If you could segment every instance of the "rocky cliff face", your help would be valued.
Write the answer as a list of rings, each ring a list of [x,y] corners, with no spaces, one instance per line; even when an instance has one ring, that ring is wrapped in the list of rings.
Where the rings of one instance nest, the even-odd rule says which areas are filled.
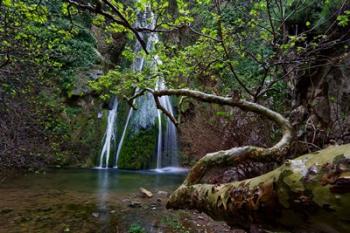
[[[315,69],[310,73],[305,73],[294,80],[296,84],[291,87],[294,94],[293,110],[291,114],[291,119],[297,131],[297,135],[299,150],[314,150],[324,147],[329,144],[340,144],[349,143],[350,139],[350,71],[349,67],[350,63],[350,58],[346,53],[340,56],[332,59],[333,62],[328,64],[322,64]]]
[[[108,105],[101,102],[90,89],[88,81],[95,80],[105,72],[115,66],[126,43],[125,35],[121,34],[109,35],[112,39],[112,43],[106,44],[106,35],[100,27],[85,28],[80,28],[82,32],[74,37],[73,45],[82,45],[86,47],[72,47],[73,52],[69,53],[69,61],[61,61],[65,65],[53,72],[46,63],[39,65],[28,62],[13,61],[0,69],[0,116],[0,168],[40,168],[48,165],[61,166],[95,166],[95,156],[99,155],[100,147],[99,142],[103,136],[105,115],[98,117],[102,109]]]

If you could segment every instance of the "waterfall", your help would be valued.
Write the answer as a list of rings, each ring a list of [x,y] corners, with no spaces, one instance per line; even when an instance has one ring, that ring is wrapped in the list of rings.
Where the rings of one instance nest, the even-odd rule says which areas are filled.
[[[161,161],[162,149],[162,121],[161,116],[162,118],[161,112],[162,111],[158,110],[158,126],[159,130],[158,130],[157,147],[157,160],[156,169],[160,169],[161,167],[162,159]]]
[[[131,117],[133,114],[133,108],[130,108],[129,112],[128,113],[127,118],[118,146],[115,158],[115,168],[118,168],[118,161],[124,141],[126,133],[128,129]],[[142,71],[144,64],[144,57],[140,56],[136,57],[134,61],[133,60],[132,69],[134,71]],[[137,27],[147,26],[148,25],[143,25],[146,20],[147,20],[147,16],[146,13],[140,13],[139,12],[138,17],[136,24]],[[136,53],[140,52],[142,48],[140,43],[137,40],[134,47],[134,52]],[[147,43],[147,49],[151,49],[151,40],[149,39]],[[132,104],[135,105],[135,99]],[[135,93],[139,90],[137,89],[136,88]],[[141,37],[144,38],[144,37],[141,33]]]
[[[117,116],[118,103],[118,99],[114,97],[113,101],[113,105],[111,110],[109,110],[108,114],[106,131],[104,135],[104,142],[100,156],[99,164],[98,168],[108,168],[111,150],[111,145],[115,145],[115,133],[116,131],[115,124]]]
[[[129,109],[126,120],[115,154],[115,163],[114,167],[118,168],[118,162],[123,155],[123,146],[129,139],[131,135],[135,135],[142,130],[158,126],[158,133],[156,149],[156,168],[160,169],[164,167],[171,167],[178,166],[178,161],[177,156],[178,152],[177,141],[177,134],[175,125],[167,117],[163,117],[162,112],[156,109],[153,97],[150,93],[148,93],[134,100],[132,105],[137,106],[137,112],[132,108]],[[112,119],[115,119],[116,111],[112,117],[112,109],[108,116],[108,121],[104,145],[101,154],[100,163],[100,167],[108,167],[110,148],[110,144],[115,142],[108,137],[114,138],[114,131],[109,127],[113,128],[115,124]],[[143,56],[137,56],[132,63],[132,69],[137,72],[142,70],[146,66],[153,70],[156,70],[158,65],[162,63],[161,62],[158,56],[154,56],[150,62],[147,62]],[[136,27],[145,27],[151,29],[155,27],[156,20],[152,11],[148,8],[144,13],[139,13],[137,18]],[[157,33],[150,33],[149,35],[141,34],[141,36],[147,43],[147,50],[151,51],[159,40]],[[169,96],[164,96],[160,98],[160,102],[164,107],[168,111],[172,114],[174,113]],[[134,52],[138,53],[142,50],[140,43],[137,41],[134,47]],[[156,88],[165,88],[164,80],[159,78]],[[135,94],[139,91],[136,87]],[[107,161],[103,164],[103,160]]]
[[[129,123],[131,116],[133,112],[133,108],[130,108],[127,118],[122,134],[121,138],[119,142],[116,154],[115,162],[115,166],[113,167],[118,168],[118,164],[117,166],[119,156],[121,151],[122,146],[124,141],[125,136]]]
[[[178,150],[177,131],[176,127],[172,121],[167,117],[166,120],[167,127],[166,128],[164,139],[164,148],[163,150],[164,152],[162,156],[166,158],[163,158],[169,161],[164,163],[165,166],[170,166],[175,167],[179,166],[178,155],[179,151]],[[164,98],[165,106],[166,110],[170,112],[173,116],[174,115],[174,111],[172,105],[168,96],[161,97]]]
[[[178,157],[178,151],[177,132],[176,127],[172,121],[167,117],[165,117],[166,124],[165,132],[163,131],[162,122],[162,115],[161,110],[158,110],[158,118],[159,130],[158,134],[157,157],[157,169],[161,169],[163,167],[175,167],[179,166]],[[174,111],[169,96],[161,96],[160,101],[161,104],[170,114],[174,115]],[[156,89],[165,89],[165,85],[163,80],[159,78]]]

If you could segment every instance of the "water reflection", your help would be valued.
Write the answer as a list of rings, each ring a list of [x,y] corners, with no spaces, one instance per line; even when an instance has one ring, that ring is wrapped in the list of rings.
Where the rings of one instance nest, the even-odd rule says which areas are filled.
[[[38,174],[30,173],[23,176],[19,176],[14,179],[8,179],[0,184],[0,188],[10,188],[32,190],[38,191],[57,190],[68,193],[73,192],[85,193],[91,195],[98,194],[101,203],[106,201],[110,195],[119,195],[117,196],[127,195],[130,193],[138,192],[139,188],[142,187],[152,190],[157,190],[161,189],[166,191],[173,190],[180,184],[182,183],[187,173],[185,169],[180,169],[164,168],[164,169],[137,171],[130,171],[115,169],[55,169],[49,170],[44,174]]]
[[[155,232],[160,232],[159,221],[164,210],[163,202],[158,201],[157,191],[173,192],[183,181],[187,173],[174,173],[169,169],[165,172],[161,173],[153,171],[126,171],[115,169],[53,169],[41,174],[29,173],[4,180],[0,185],[0,209],[7,208],[12,209],[5,219],[0,219],[0,232],[2,232],[1,221],[7,227],[15,230],[9,232],[23,232],[15,229],[19,226],[17,216],[22,215],[27,219],[32,219],[22,224],[31,229],[25,232],[41,232],[36,229],[40,228],[45,229],[42,232],[64,232],[60,229],[70,229],[70,232],[116,232],[116,227],[128,227],[136,221],[150,233]],[[145,199],[144,208],[128,208],[131,201],[139,201],[137,195],[141,186],[154,193],[154,198]],[[53,226],[57,228],[47,230]],[[95,228],[100,230],[86,230]]]
[[[110,185],[109,180],[110,180],[109,176],[110,174],[108,170],[106,169],[100,169],[102,170],[98,170],[97,189],[97,208],[98,212],[93,213],[93,216],[98,218],[102,225],[107,227],[108,226],[110,221],[109,210],[107,203],[109,198],[109,193]]]

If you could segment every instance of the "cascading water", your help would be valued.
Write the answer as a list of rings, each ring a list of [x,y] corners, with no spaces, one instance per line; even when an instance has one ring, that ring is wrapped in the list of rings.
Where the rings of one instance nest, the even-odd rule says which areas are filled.
[[[159,129],[158,135],[157,158],[157,168],[158,170],[164,167],[176,167],[179,165],[178,158],[178,151],[177,132],[176,127],[172,121],[168,117],[164,117],[166,121],[165,132],[163,131],[162,122],[162,114],[160,110],[158,110],[158,122],[160,130]],[[174,112],[169,96],[164,96],[159,99],[161,104],[170,114],[174,115]],[[157,85],[157,89],[165,89],[164,80],[160,79]]]
[[[133,112],[133,108],[130,108],[127,118],[122,134],[121,138],[119,142],[116,154],[115,162],[115,166],[113,167],[118,168],[118,160],[121,150],[124,140],[125,136],[129,123],[131,116]]]
[[[118,99],[114,97],[113,101],[113,105],[111,110],[109,110],[108,114],[106,131],[104,137],[104,142],[100,156],[99,165],[98,169],[99,168],[108,168],[111,150],[111,146],[115,144],[115,133],[116,131],[115,124],[117,116],[118,103]]]
[[[178,161],[177,157],[178,151],[177,134],[175,125],[156,108],[152,94],[146,94],[133,101],[133,104],[138,107],[136,112],[133,108],[129,109],[124,127],[115,154],[115,167],[118,167],[118,162],[123,155],[124,151],[123,147],[125,142],[129,142],[131,135],[138,135],[139,132],[153,127],[158,126],[158,136],[156,141],[157,147],[156,155],[157,155],[156,167],[160,172],[162,167],[174,167],[178,166]],[[136,72],[141,70],[146,66],[153,70],[157,70],[157,65],[161,63],[161,62],[157,56],[153,57],[152,61],[148,63],[143,56],[138,56],[134,61],[131,68]],[[138,14],[138,19],[135,26],[151,29],[155,27],[156,20],[149,8],[143,13]],[[114,127],[115,124],[108,121],[104,145],[101,154],[100,163],[100,167],[108,167],[110,148],[110,146],[105,145],[114,141],[107,138],[107,132],[110,132],[108,127]],[[141,35],[144,40],[147,39],[147,46],[148,52],[152,50],[155,44],[159,41],[157,33],[151,33],[147,35]],[[160,97],[160,102],[166,110],[173,114],[173,110],[169,96]],[[134,50],[135,53],[139,53],[142,49],[140,43],[136,42]],[[164,80],[160,79],[157,84],[157,88],[165,88]],[[165,124],[163,126],[161,122],[165,120]],[[137,88],[134,92],[138,92]],[[132,145],[136,147],[140,145]],[[105,159],[105,163],[101,162]],[[103,157],[105,153],[107,155]]]
[[[133,129],[137,131],[140,128],[145,128],[152,123],[154,110],[152,104],[152,99],[147,95],[139,98],[138,100],[133,101],[134,106],[136,104],[140,107],[135,115],[134,113],[134,109],[130,108],[124,128],[118,146],[115,159],[115,168],[119,167],[118,166],[118,162],[119,158],[124,142],[127,130],[128,130],[131,118],[133,115],[132,125]],[[149,25],[145,24],[148,17],[147,12],[138,14],[138,19],[136,23],[136,27],[141,27],[152,28],[153,24]],[[140,56],[141,57],[136,57],[132,65],[133,71],[142,71],[145,61],[144,57]],[[138,53],[142,50],[141,45],[137,40],[133,52]],[[152,37],[150,36],[147,42],[147,49],[150,50],[153,44]],[[141,34],[141,37],[144,38],[145,36]],[[139,90],[137,89],[134,91],[136,92]]]

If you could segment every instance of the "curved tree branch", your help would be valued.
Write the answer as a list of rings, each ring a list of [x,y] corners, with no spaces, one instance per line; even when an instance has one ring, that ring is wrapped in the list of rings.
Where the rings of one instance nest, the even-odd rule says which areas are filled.
[[[228,150],[215,152],[204,156],[193,166],[184,183],[184,185],[192,185],[198,183],[208,170],[215,165],[217,166],[224,165],[232,165],[247,161],[265,161],[277,158],[274,155],[283,155],[287,150],[292,140],[293,134],[292,127],[288,120],[278,113],[259,104],[240,99],[237,97],[225,97],[209,94],[194,90],[184,89],[167,89],[163,90],[155,90],[157,91],[150,90],[155,97],[168,96],[174,95],[177,96],[185,96],[193,98],[203,102],[212,103],[234,107],[237,107],[245,111],[253,112],[262,115],[275,122],[283,129],[283,135],[279,142],[269,148],[264,148],[249,146],[234,148]]]
[[[135,89],[135,94],[131,97],[130,98],[124,95],[123,97],[127,102],[130,106],[131,107],[135,110],[137,110],[137,109],[134,104],[134,100],[139,97],[143,95],[145,95],[143,94],[147,91],[144,89],[140,91],[136,90]]]
[[[159,100],[159,97],[155,95],[153,95],[157,108],[163,112],[173,123],[177,128],[178,124],[178,123],[174,116],[162,106]]]
[[[342,203],[349,203],[350,179],[347,175],[350,171],[350,144],[321,151],[317,155],[309,154],[286,162],[280,167],[263,175],[248,179],[220,184],[214,184],[200,183],[203,176],[209,168],[214,167],[235,166],[243,161],[273,159],[284,153],[291,143],[293,134],[292,127],[288,120],[278,113],[258,104],[242,100],[237,97],[231,98],[208,94],[198,91],[185,89],[151,90],[147,89],[156,97],[167,96],[187,96],[203,102],[212,103],[234,107],[262,115],[278,124],[283,130],[283,135],[279,142],[269,148],[265,148],[250,146],[239,147],[208,154],[198,161],[191,170],[183,184],[171,194],[167,203],[167,208],[180,209],[178,208],[195,209],[204,212],[216,220],[223,220],[231,226],[239,226],[247,230],[252,226],[261,225],[270,229],[283,226],[301,226],[302,223],[327,225],[333,227],[341,232],[349,232],[349,208]],[[318,195],[313,192],[319,192],[325,195]]]
[[[146,54],[148,54],[147,46],[145,42],[141,37],[139,33],[131,26],[129,22],[120,12],[117,8],[117,7],[113,5],[110,1],[106,0],[103,0],[103,2],[111,8],[118,16],[122,21],[123,23],[122,25],[131,30],[134,34],[137,40],[138,40]]]
[[[293,136],[293,132],[292,127],[288,120],[278,113],[270,109],[256,103],[255,103],[240,99],[228,97],[224,97],[205,93],[199,91],[187,89],[169,89],[165,90],[160,90],[152,91],[153,95],[160,97],[168,95],[183,96],[191,97],[198,100],[203,102],[212,103],[234,107],[237,107],[245,111],[253,112],[264,116],[278,124],[283,130],[283,135],[280,141],[272,147],[264,150],[268,151],[283,150],[287,148],[291,142]]]
[[[135,36],[137,40],[141,45],[142,49],[144,50],[147,55],[148,53],[147,46],[145,41],[142,38],[138,31],[134,28],[133,27],[123,15],[111,2],[107,0],[103,0],[103,4],[104,2],[118,17],[117,19],[115,16],[108,12],[102,9],[102,3],[96,4],[96,6],[93,6],[89,3],[85,4],[78,2],[74,0],[66,0],[69,4],[73,5],[80,9],[87,10],[93,13],[99,14],[126,28],[130,30]]]

